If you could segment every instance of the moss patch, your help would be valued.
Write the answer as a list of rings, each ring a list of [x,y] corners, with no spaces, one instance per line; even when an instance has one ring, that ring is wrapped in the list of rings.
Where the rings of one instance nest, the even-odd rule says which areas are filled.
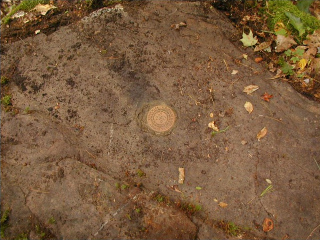
[[[275,25],[281,21],[287,28],[293,34],[297,36],[300,34],[291,23],[287,13],[289,13],[297,18],[300,18],[301,21],[305,30],[305,32],[301,38],[305,38],[307,34],[311,33],[315,30],[320,28],[320,21],[313,16],[309,14],[299,10],[297,6],[293,5],[291,1],[279,0],[275,0],[271,1],[268,1],[267,10],[269,16],[268,17],[269,28],[274,30]]]

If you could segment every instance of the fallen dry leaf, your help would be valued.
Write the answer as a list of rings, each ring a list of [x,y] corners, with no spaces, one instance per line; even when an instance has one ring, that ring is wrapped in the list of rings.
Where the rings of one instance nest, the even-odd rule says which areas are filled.
[[[222,202],[221,201],[218,205],[223,208],[225,208],[229,205],[226,203]]]
[[[306,51],[304,52],[303,57],[305,59],[309,59],[314,58],[317,53],[317,51],[318,51],[316,47],[312,47],[310,48]]]
[[[272,219],[268,218],[265,218],[263,222],[263,230],[264,232],[268,232],[272,230],[274,228],[274,224]]]
[[[257,36],[253,37],[253,34],[251,30],[250,30],[249,34],[245,34],[243,31],[243,36],[241,40],[240,40],[246,48],[247,47],[252,46],[256,44],[258,41],[257,37],[255,37]]]
[[[255,91],[259,89],[259,86],[255,85],[249,85],[245,87],[243,91],[244,92],[248,94],[250,94]]]
[[[172,186],[168,186],[169,188],[179,193],[183,193],[178,189],[178,185],[174,185]]]
[[[309,48],[314,47],[320,47],[320,29],[319,29],[315,31],[314,32],[312,35],[307,35],[307,40],[304,40],[303,43],[304,44],[309,46]]]
[[[286,36],[281,35],[277,35],[276,41],[277,45],[275,51],[276,52],[282,52],[288,49],[292,46],[297,44],[294,40],[292,36],[284,37]]]
[[[264,42],[255,47],[254,51],[261,51],[269,47],[270,45],[271,47],[272,41],[267,41],[269,42]]]
[[[208,126],[210,128],[217,132],[219,132],[219,128],[216,126],[214,121],[213,121],[209,123]]]
[[[184,182],[185,177],[185,173],[184,168],[179,168],[179,178],[178,182],[179,184],[183,184]]]
[[[176,30],[178,30],[182,27],[186,27],[187,25],[185,22],[181,22],[177,24],[172,24],[171,27],[172,28]]]
[[[231,74],[234,75],[238,73],[238,70],[233,70]]]
[[[273,95],[271,95],[266,92],[265,91],[264,95],[261,96],[262,99],[268,102],[269,102],[272,97],[273,99]]]
[[[41,13],[41,15],[46,15],[48,12],[49,11],[52,9],[58,8],[52,5],[48,4],[42,5],[44,4],[39,4],[34,8],[32,9],[34,10]]]
[[[256,59],[255,57],[255,62],[258,63],[259,63],[264,60],[263,59],[262,57],[257,57]]]
[[[264,137],[267,133],[267,128],[265,127],[257,134],[257,138],[259,142],[260,140],[260,139]]]
[[[251,102],[246,102],[244,105],[245,109],[247,110],[249,114],[253,111],[253,106]]]

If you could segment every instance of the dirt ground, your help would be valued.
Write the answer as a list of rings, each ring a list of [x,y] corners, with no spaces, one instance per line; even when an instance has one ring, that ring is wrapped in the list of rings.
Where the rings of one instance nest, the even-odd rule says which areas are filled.
[[[1,46],[1,75],[9,78],[8,83],[2,84],[1,97],[12,96],[10,105],[2,103],[1,120],[1,205],[2,221],[1,235],[5,239],[240,239],[320,239],[320,207],[320,111],[319,104],[299,94],[286,82],[271,79],[273,75],[262,65],[255,63],[252,49],[244,49],[233,36],[240,34],[223,14],[207,4],[197,2],[135,1],[113,7],[100,9],[70,25],[59,27],[56,32],[39,34]],[[164,104],[172,108],[177,117],[173,129],[165,135],[158,135],[144,127],[143,116],[147,108],[159,103]],[[247,85],[257,85],[260,89],[250,94],[242,92]],[[221,132],[213,135],[208,125],[212,120]],[[263,222],[268,217],[273,223],[273,229],[263,229]],[[185,174],[184,184],[179,183],[179,168],[184,168]],[[250,101],[255,109],[250,115],[243,106]],[[260,98],[266,92],[273,95],[269,103]],[[267,134],[258,140],[257,135],[265,127]],[[243,59],[244,52],[249,55],[248,60]],[[8,220],[2,219],[7,211]]]

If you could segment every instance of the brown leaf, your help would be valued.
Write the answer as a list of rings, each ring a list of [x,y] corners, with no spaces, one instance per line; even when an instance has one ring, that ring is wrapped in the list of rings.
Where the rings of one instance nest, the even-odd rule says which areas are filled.
[[[261,96],[262,99],[268,102],[269,102],[272,97],[273,99],[273,95],[271,95],[266,92],[265,91],[264,95]]]
[[[264,137],[267,133],[267,128],[265,127],[257,134],[257,138],[259,142],[260,140],[260,139]]]
[[[264,42],[255,47],[254,51],[260,51],[265,49],[269,47],[272,43],[272,41],[267,41],[269,42]]]
[[[223,208],[225,208],[229,205],[226,203],[222,202],[221,201],[218,205]]]
[[[277,45],[277,46],[275,50],[275,52],[282,52],[288,49],[293,45],[295,45],[297,44],[294,40],[292,36],[284,37],[286,36],[281,35],[277,35],[276,41]]]
[[[179,193],[183,193],[178,189],[178,185],[174,185],[172,186],[166,186],[169,188],[172,190],[173,190]]]
[[[255,85],[249,85],[245,87],[243,91],[244,92],[248,94],[250,94],[255,91],[259,89],[259,86]]]
[[[265,218],[263,222],[263,230],[264,232],[268,232],[272,230],[274,228],[274,224],[272,219],[268,218]]]
[[[311,48],[312,47],[320,47],[320,29],[316,30],[312,35],[307,35],[307,40],[305,40],[304,39],[303,44],[307,45]]]
[[[247,110],[249,114],[253,111],[253,106],[251,102],[246,102],[244,105],[245,109]]]
[[[172,28],[176,30],[178,30],[182,27],[186,27],[187,25],[185,22],[181,22],[177,24],[172,24],[171,27]]]

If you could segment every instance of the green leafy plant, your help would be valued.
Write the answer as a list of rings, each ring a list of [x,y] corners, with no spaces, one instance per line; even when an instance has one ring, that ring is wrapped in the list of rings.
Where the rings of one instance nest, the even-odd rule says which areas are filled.
[[[294,73],[293,68],[294,70],[294,66],[291,65],[290,62],[294,63],[294,64],[300,61],[302,58],[305,51],[304,49],[298,48],[295,50],[289,49],[284,52],[285,58],[284,57],[280,57],[278,61],[278,63],[281,67],[282,72],[287,75],[293,75]]]
[[[281,68],[282,72],[287,75],[293,75],[294,73],[293,68],[294,70],[294,67],[288,63],[286,61]]]

